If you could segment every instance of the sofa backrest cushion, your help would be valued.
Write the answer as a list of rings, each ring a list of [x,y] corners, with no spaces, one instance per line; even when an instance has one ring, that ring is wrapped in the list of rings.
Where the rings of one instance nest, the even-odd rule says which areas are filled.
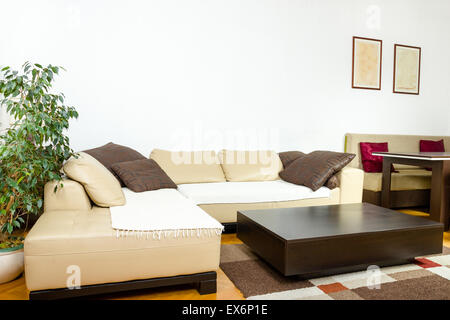
[[[227,181],[270,181],[280,179],[279,174],[283,169],[283,165],[278,154],[273,151],[247,151],[225,150],[219,151],[219,159]]]
[[[349,165],[349,166],[362,169],[361,155],[359,142],[388,142],[390,152],[419,152],[420,139],[435,140],[444,139],[445,150],[450,150],[450,136],[437,136],[415,135],[404,135],[382,134],[361,134],[347,133],[345,136],[345,152],[357,154],[356,156]],[[411,166],[396,164],[394,164],[395,169],[402,169],[411,168]]]
[[[153,159],[142,159],[140,160],[129,161],[117,163],[112,165],[112,168],[129,189],[135,192],[141,192],[161,189],[170,188],[177,188],[177,186]]]
[[[107,207],[124,205],[126,201],[119,182],[112,174],[109,170],[93,157],[86,153],[80,152],[77,158],[71,158],[64,164],[63,169],[66,174],[69,178],[82,184],[90,198],[97,206],[103,207]]]
[[[122,187],[126,186],[120,179],[116,173],[112,170],[111,166],[116,163],[135,160],[146,159],[146,157],[141,154],[133,149],[128,147],[116,144],[111,142],[103,146],[83,151],[93,157],[106,167],[119,181]]]
[[[150,158],[156,161],[159,165],[176,184],[197,183],[222,182],[226,181],[225,177],[219,162],[215,151],[194,151],[190,152],[186,151],[170,151],[158,149],[154,149],[151,153]]]

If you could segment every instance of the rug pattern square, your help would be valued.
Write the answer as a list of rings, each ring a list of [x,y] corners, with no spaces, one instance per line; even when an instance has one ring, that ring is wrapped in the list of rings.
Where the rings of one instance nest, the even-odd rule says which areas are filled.
[[[323,291],[323,292],[327,294],[342,291],[347,290],[349,289],[342,284],[338,282],[334,283],[325,285],[320,285],[317,287]]]
[[[362,271],[311,279],[304,279],[296,276],[286,277],[262,260],[244,244],[233,244],[229,245],[222,245],[220,267],[247,299],[254,300],[277,299],[308,300],[364,300],[381,299],[385,300],[404,299],[412,300],[421,299],[429,299],[450,300],[450,248],[443,247],[443,254],[417,258],[413,263],[402,265],[381,268],[375,273],[371,271]]]

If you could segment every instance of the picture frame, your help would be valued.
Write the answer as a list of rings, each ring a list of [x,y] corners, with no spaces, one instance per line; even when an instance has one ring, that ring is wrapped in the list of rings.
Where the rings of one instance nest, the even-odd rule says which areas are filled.
[[[408,45],[394,44],[394,59],[393,82],[393,93],[420,95],[420,79],[421,57],[421,47],[409,46]]]
[[[382,40],[355,36],[353,38],[352,65],[352,88],[359,89],[381,90],[382,51]]]

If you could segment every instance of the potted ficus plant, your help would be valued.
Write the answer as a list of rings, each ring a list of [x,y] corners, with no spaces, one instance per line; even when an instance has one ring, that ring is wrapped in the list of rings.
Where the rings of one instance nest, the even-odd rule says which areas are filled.
[[[61,169],[63,162],[74,154],[69,145],[69,138],[64,134],[69,126],[69,120],[78,117],[76,110],[72,107],[65,105],[65,96],[61,93],[56,94],[51,91],[54,78],[63,68],[51,65],[45,66],[26,62],[20,71],[14,71],[9,67],[5,67],[0,70],[0,108],[5,108],[7,113],[11,116],[13,121],[10,127],[0,133],[0,283],[9,281],[17,277],[23,270],[23,249],[24,233],[30,217],[39,215],[43,210],[43,195],[44,185],[49,181],[54,180],[61,181],[63,176]],[[61,182],[55,189],[62,186]]]

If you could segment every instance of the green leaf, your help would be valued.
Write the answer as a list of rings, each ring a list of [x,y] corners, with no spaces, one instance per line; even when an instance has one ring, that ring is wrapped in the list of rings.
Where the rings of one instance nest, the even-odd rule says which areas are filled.
[[[32,64],[25,62],[21,72],[5,67],[0,70],[0,103],[12,116],[14,123],[0,136],[0,214],[2,217],[0,227],[1,232],[11,233],[26,221],[21,217],[26,214],[37,214],[43,211],[44,207],[43,196],[45,184],[52,180],[61,181],[62,177],[61,169],[64,161],[75,155],[70,146],[70,142],[66,133],[70,119],[79,116],[75,109],[64,105],[64,94],[52,92],[54,77],[62,68],[50,65],[45,68],[38,64]],[[12,205],[8,211],[1,205],[11,201]],[[58,187],[63,185],[58,183],[55,187],[55,192]]]

